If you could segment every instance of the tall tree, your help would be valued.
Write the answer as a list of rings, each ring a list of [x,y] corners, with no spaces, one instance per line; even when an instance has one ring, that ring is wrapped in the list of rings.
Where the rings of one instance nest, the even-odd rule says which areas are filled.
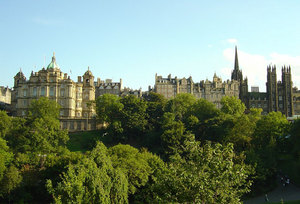
[[[241,115],[243,114],[245,110],[245,107],[244,103],[240,102],[242,101],[236,97],[232,97],[226,96],[221,99],[221,104],[222,106],[221,111],[227,114],[234,115]]]
[[[43,97],[39,99],[32,101],[29,107],[29,110],[27,118],[27,122],[30,128],[30,133],[29,137],[32,151],[37,152],[43,154],[57,151],[58,147],[62,145],[65,145],[69,138],[66,130],[61,130],[60,126],[59,117],[59,112],[60,106],[54,101],[48,100],[50,99]]]
[[[232,145],[219,145],[221,144],[211,145],[210,143],[200,146],[199,142],[188,142],[186,145],[186,151],[184,155],[185,156],[175,155],[171,157],[171,161],[168,166],[168,170],[163,173],[156,184],[160,192],[155,195],[155,202],[168,203],[241,203],[240,197],[249,190],[251,183],[247,178],[252,172],[252,168],[244,164],[242,157],[238,158],[235,154]]]
[[[134,194],[136,191],[147,183],[151,170],[146,160],[143,156],[136,148],[132,147],[129,145],[122,145],[120,144],[110,148],[109,149],[108,151],[111,158],[114,168],[119,168],[124,172],[128,179],[128,184],[129,194]]]
[[[166,111],[169,112],[174,113],[176,118],[176,119],[183,120],[183,122],[186,118],[189,110],[196,101],[196,97],[191,94],[186,93],[177,94],[175,98],[168,101],[166,107]]]
[[[124,97],[120,100],[124,107],[122,110],[122,114],[121,121],[122,127],[124,130],[125,135],[126,135],[135,139],[139,138],[137,136],[142,134],[146,131],[147,123],[147,119],[148,117],[146,111],[147,107],[147,103],[133,95],[129,95]]]
[[[0,110],[0,138],[4,138],[10,129],[11,123],[11,119],[7,114],[5,111]]]
[[[120,98],[115,95],[111,94],[105,94],[101,96],[99,96],[96,100],[96,108],[97,116],[100,121],[101,122],[111,124],[116,121],[119,121],[121,117],[121,112],[124,106],[123,105],[120,101]]]

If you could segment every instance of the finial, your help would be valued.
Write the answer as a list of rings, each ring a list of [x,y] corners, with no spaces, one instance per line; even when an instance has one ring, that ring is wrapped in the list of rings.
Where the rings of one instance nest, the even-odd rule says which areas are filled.
[[[22,68],[20,66],[20,73],[22,73]]]
[[[88,72],[89,70],[89,65],[88,67]]]
[[[55,52],[53,52],[53,57],[55,57]]]

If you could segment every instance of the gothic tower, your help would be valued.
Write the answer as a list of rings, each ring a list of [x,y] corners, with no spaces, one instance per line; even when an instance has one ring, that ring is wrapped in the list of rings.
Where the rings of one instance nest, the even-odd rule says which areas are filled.
[[[235,46],[235,57],[234,70],[232,72],[231,76],[231,80],[235,80],[239,82],[240,83],[239,88],[239,97],[241,101],[245,104],[247,108],[249,108],[248,97],[248,80],[247,78],[243,79],[243,75],[241,70],[239,69],[238,56],[237,50],[237,46]]]
[[[277,111],[278,111],[278,92],[277,81],[276,66],[274,65],[273,67],[269,66],[267,68],[267,81],[266,86],[267,90],[268,108],[268,112]]]
[[[285,67],[285,65],[282,69],[282,72],[281,93],[278,94],[283,95],[278,98],[283,100],[278,102],[281,103],[282,101],[282,108],[281,112],[287,116],[290,116],[294,115],[292,96],[292,84],[291,73],[291,69],[289,65],[289,67]],[[281,104],[278,105],[281,106]]]

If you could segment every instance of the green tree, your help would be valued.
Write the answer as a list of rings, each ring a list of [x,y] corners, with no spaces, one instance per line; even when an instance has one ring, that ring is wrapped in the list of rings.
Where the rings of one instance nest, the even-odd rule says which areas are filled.
[[[14,153],[20,153],[31,152],[32,148],[31,143],[31,136],[30,136],[32,132],[30,127],[26,119],[24,118],[14,117],[16,118],[12,118],[11,124],[11,128],[7,134],[6,139],[8,143],[8,144]]]
[[[111,94],[105,94],[101,96],[99,96],[96,100],[96,108],[97,116],[100,121],[104,123],[108,123],[108,125],[120,120],[121,116],[121,112],[124,106],[123,105],[120,101],[120,98],[115,95]]]
[[[148,182],[134,194],[134,199],[135,203],[158,203],[162,201],[162,200],[157,198],[163,197],[161,196],[162,192],[159,184],[161,179],[166,172],[168,172],[167,164],[158,156],[147,151],[143,149],[141,153],[143,157],[147,162],[150,168],[151,168],[151,172],[148,178]]]
[[[240,152],[243,151],[248,150],[251,146],[251,140],[252,142],[254,132],[256,128],[256,124],[259,119],[260,121],[262,109],[255,109],[251,108],[248,114],[243,114],[235,116],[232,117],[233,126],[229,131],[227,135],[225,135],[222,142],[229,143],[233,143],[236,151]]]
[[[10,129],[11,125],[11,119],[7,114],[5,111],[0,110],[0,138],[4,138]]]
[[[291,127],[291,132],[290,130],[291,136],[290,135],[291,146],[290,144],[291,148],[290,151],[293,155],[294,158],[298,158],[300,162],[300,119],[296,119],[298,120],[295,120]]]
[[[163,130],[163,134],[161,135],[162,143],[165,152],[164,153],[168,155],[171,155],[177,153],[182,153],[182,147],[185,142],[188,141],[194,140],[194,135],[189,132],[186,132],[185,129],[184,124],[179,120],[178,122],[175,118],[175,114],[167,112],[163,115],[163,124],[162,126]]]
[[[257,186],[271,185],[269,182],[273,181],[275,174],[277,170],[277,164],[280,153],[280,149],[278,148],[288,133],[290,125],[285,117],[282,113],[278,112],[271,112],[267,115],[263,116],[257,121],[255,129],[251,143],[251,148],[246,152],[247,156],[247,162],[256,167],[256,182]]]
[[[130,96],[126,96],[121,99],[120,100],[124,107],[122,110],[121,123],[124,130],[124,135],[127,136],[137,139],[138,138],[137,136],[142,134],[146,131],[147,123],[147,119],[148,117],[146,111],[147,107],[147,103],[133,95],[128,95]]]
[[[30,128],[30,133],[29,135],[31,151],[37,152],[43,154],[57,151],[58,147],[66,144],[69,138],[68,137],[67,130],[61,130],[60,126],[59,117],[59,105],[54,101],[49,100],[48,98],[42,97],[42,98],[32,101],[29,107],[29,110],[27,118],[27,122]]]
[[[113,168],[110,158],[107,154],[107,148],[101,143],[97,143],[97,146],[77,163],[68,165],[67,171],[61,173],[61,181],[56,183],[51,180],[47,180],[47,188],[49,193],[53,196],[55,203],[74,203],[72,202],[81,203],[128,203],[128,183],[124,173],[118,169]]]
[[[237,157],[234,152],[232,144],[222,146],[221,144],[211,145],[209,142],[201,147],[199,142],[190,142],[186,144],[186,151],[184,156],[176,155],[172,157],[166,173],[162,174],[158,181],[157,186],[160,189],[161,193],[157,195],[157,201],[165,203],[169,202],[172,203],[241,203],[240,199],[243,194],[250,191],[249,189],[251,182],[247,180],[248,176],[252,173],[251,167],[244,164],[243,161],[243,157]]]
[[[11,165],[6,169],[6,170],[4,174],[3,178],[0,182],[0,196],[2,193],[2,196],[7,194],[8,196],[8,200],[10,203],[10,194],[12,190],[13,190],[20,185],[21,180],[22,182],[22,177],[19,172],[19,171],[15,166]]]
[[[178,119],[184,121],[186,118],[189,111],[192,106],[192,105],[196,103],[196,98],[192,94],[184,93],[180,93],[182,94],[177,94],[175,98],[168,101],[166,107],[166,111],[169,112],[174,113],[177,120]]]
[[[193,104],[190,110],[190,115],[193,115],[198,118],[198,120],[202,122],[208,119],[215,117],[219,115],[220,110],[216,108],[215,104],[214,104],[210,102],[205,99],[202,98],[198,100]]]
[[[146,160],[140,152],[136,148],[132,147],[129,145],[124,145],[120,144],[110,148],[109,149],[108,151],[111,158],[112,163],[114,168],[120,168],[122,172],[124,172],[128,179],[128,184],[129,194],[134,194],[137,190],[143,186],[148,182],[148,178],[151,172],[151,169],[148,164]]]
[[[151,125],[157,130],[160,128],[161,124],[160,124],[162,116],[163,116],[165,107],[167,102],[163,95],[154,92],[150,92],[148,97],[146,98],[147,104],[147,108],[146,113],[147,111],[148,117],[149,125]],[[152,129],[152,127],[149,128]]]
[[[221,99],[221,104],[222,106],[221,111],[227,114],[234,115],[241,115],[243,114],[245,110],[245,107],[244,103],[240,102],[242,101],[236,97],[232,97],[226,96]]]
[[[13,156],[14,155],[10,152],[9,151],[9,147],[7,145],[5,140],[1,138],[0,139],[0,181],[2,180],[3,176],[6,173],[4,173],[8,165],[12,162]]]

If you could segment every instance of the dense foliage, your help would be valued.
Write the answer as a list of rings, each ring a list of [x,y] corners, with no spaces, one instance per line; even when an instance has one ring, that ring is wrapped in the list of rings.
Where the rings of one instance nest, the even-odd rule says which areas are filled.
[[[261,109],[245,110],[245,105],[236,97],[224,97],[221,101],[222,109],[217,109],[215,105],[204,99],[197,99],[191,94],[178,94],[174,99],[166,100],[161,94],[151,93],[144,100],[133,96],[128,96],[121,98],[108,94],[99,97],[95,102],[98,121],[105,124],[105,128],[97,132],[97,142],[88,138],[91,144],[86,147],[91,151],[81,152],[70,152],[66,147],[68,136],[67,132],[60,129],[59,116],[59,106],[53,101],[43,98],[31,102],[30,108],[25,118],[11,118],[4,112],[0,111],[0,202],[29,203],[174,203],[240,203],[243,195],[250,192],[266,190],[271,185],[277,172],[285,166],[292,166],[296,173],[300,171],[299,144],[300,121],[290,124],[281,113],[272,112],[267,115],[261,115]]]

